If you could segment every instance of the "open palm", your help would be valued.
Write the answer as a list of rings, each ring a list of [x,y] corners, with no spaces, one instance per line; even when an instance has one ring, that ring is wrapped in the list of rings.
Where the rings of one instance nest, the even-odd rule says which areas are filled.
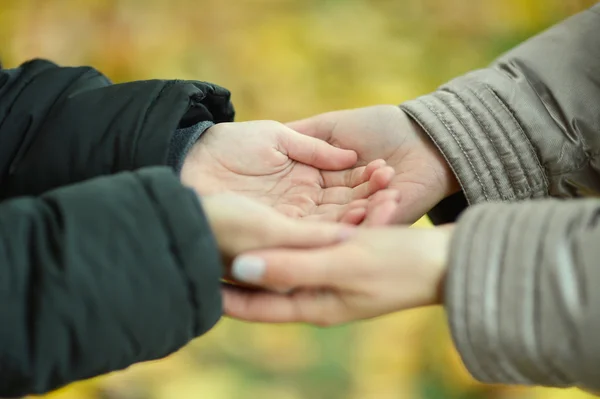
[[[297,133],[282,124],[271,121],[256,121],[252,122],[219,124],[209,129],[189,153],[182,171],[182,181],[205,195],[223,192],[233,192],[254,198],[289,216],[301,218],[342,221],[349,223],[358,223],[363,220],[367,211],[367,199],[374,193],[387,187],[393,175],[393,169],[386,167],[384,160],[375,160],[367,165],[355,167],[357,156],[354,151],[336,148],[323,141]]]
[[[398,191],[400,196],[394,221],[398,223],[413,223],[445,197],[459,190],[459,186],[448,164],[424,131],[409,118],[399,107],[391,105],[380,105],[371,107],[331,112],[287,124],[291,128],[306,135],[317,138],[339,147],[354,150],[359,156],[358,164],[366,164],[376,159],[383,159],[395,172],[388,188]]]

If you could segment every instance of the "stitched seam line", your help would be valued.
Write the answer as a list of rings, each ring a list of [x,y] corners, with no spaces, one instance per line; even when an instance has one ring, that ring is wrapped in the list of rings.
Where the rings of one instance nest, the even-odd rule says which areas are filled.
[[[502,162],[502,158],[499,150],[497,145],[488,132],[491,130],[491,126],[485,127],[483,126],[488,124],[485,123],[468,103],[468,101],[464,98],[457,92],[453,92],[447,91],[453,94],[458,98],[471,114],[477,123],[480,127],[485,136],[491,144],[499,160],[503,170],[509,181],[513,193],[517,193],[517,185],[512,174],[510,174],[504,162]]]
[[[434,110],[427,102],[421,101],[429,111],[433,113],[444,126],[451,135],[455,141],[471,168],[471,169],[480,185],[483,194],[486,202],[489,198],[487,191],[472,161],[469,156],[464,149],[457,136],[453,129],[448,125],[441,115]]]
[[[489,161],[485,155],[485,151],[483,150],[478,142],[470,131],[463,122],[464,119],[459,116],[454,110],[449,103],[444,101],[441,97],[436,97],[440,102],[444,104],[450,112],[459,122],[463,127],[466,132],[473,141],[475,146],[481,155],[481,158],[485,164],[488,171],[489,171],[496,190],[500,195],[501,199],[506,199],[500,188],[500,183],[496,176],[491,172],[492,168]]]
[[[467,88],[481,103],[486,109],[495,122],[499,126],[503,136],[508,142],[513,153],[523,174],[528,189],[531,190],[531,183],[525,169],[523,160],[521,156],[516,149],[516,148],[507,131],[504,126],[498,119],[485,99],[468,86]]]
[[[505,111],[509,114],[513,121],[516,125],[518,129],[526,140],[526,142],[529,147],[531,151],[535,156],[535,160],[541,172],[542,177],[547,187],[548,183],[545,175],[543,166],[541,164],[537,155],[537,153],[531,141],[525,132],[512,110],[504,103],[493,89],[489,85],[484,83],[484,86],[500,104]]]

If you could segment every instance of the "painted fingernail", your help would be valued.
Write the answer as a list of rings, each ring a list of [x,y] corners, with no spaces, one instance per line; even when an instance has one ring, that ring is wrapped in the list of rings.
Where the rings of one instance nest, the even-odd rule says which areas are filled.
[[[356,228],[343,228],[340,232],[338,238],[340,242],[346,241],[347,240],[351,238],[356,232]]]
[[[249,282],[247,283],[259,282],[262,278],[266,269],[266,264],[264,260],[260,258],[251,256],[240,256],[233,261],[232,268],[232,274],[234,278],[242,282]]]

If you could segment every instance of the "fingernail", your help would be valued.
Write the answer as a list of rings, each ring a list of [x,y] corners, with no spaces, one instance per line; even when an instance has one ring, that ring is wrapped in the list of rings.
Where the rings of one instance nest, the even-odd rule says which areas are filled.
[[[266,265],[264,260],[260,258],[251,256],[240,256],[234,260],[232,267],[232,275],[238,280],[244,282],[259,282],[262,278],[266,269]]]
[[[340,232],[338,238],[339,242],[343,242],[349,239],[356,233],[356,229],[354,228],[343,228]]]

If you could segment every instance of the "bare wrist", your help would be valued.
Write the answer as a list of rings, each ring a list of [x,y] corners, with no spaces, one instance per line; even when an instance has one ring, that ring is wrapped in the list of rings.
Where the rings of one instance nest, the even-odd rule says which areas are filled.
[[[454,224],[447,224],[435,228],[434,231],[432,246],[432,256],[430,260],[431,268],[433,272],[432,275],[431,286],[433,291],[432,298],[432,304],[441,305],[444,303],[444,288],[446,279],[451,240],[454,230]]]
[[[432,155],[433,165],[435,166],[439,179],[442,184],[441,190],[443,191],[443,197],[446,198],[460,191],[461,191],[461,186],[455,174],[446,158],[423,127],[409,115],[407,115],[413,129],[429,149]]]

